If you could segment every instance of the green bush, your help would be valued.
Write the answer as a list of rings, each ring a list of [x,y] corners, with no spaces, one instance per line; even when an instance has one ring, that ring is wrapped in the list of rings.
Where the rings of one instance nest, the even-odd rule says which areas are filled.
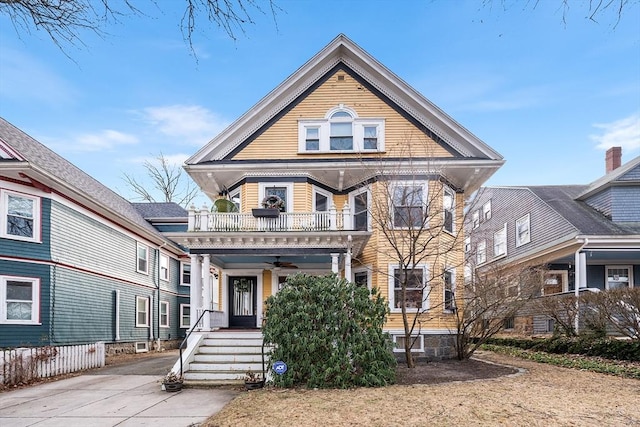
[[[273,381],[276,386],[289,387],[295,386],[345,388],[356,386],[383,386],[395,382],[396,361],[393,355],[391,339],[382,329],[388,312],[388,305],[376,289],[372,293],[367,289],[333,276],[316,277],[299,274],[289,277],[283,289],[266,300],[266,320],[263,330],[265,345],[272,346],[270,357],[270,368],[275,361],[285,361],[289,370],[283,375],[273,374]]]
[[[571,337],[556,336],[546,339],[491,338],[487,343],[495,345],[513,347],[526,350],[530,349],[532,350],[558,354],[578,354],[617,360],[640,361],[640,342],[638,341],[609,339],[590,336]]]

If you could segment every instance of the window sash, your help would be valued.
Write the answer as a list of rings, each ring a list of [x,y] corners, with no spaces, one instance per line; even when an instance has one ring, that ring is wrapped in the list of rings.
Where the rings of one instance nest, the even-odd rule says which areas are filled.
[[[444,310],[452,310],[455,308],[454,291],[454,276],[452,271],[447,270],[443,273],[444,291]]]
[[[516,220],[516,246],[520,246],[526,244],[530,242],[530,215],[528,214]]]
[[[400,184],[395,186],[392,193],[393,213],[393,221],[394,227],[405,228],[422,227],[426,218],[425,214],[426,210],[424,204],[425,190],[423,184]]]
[[[407,283],[405,295],[405,304],[407,308],[412,308],[419,309],[423,307],[424,299],[424,269],[420,268],[406,269],[406,273],[403,269],[397,268],[394,271],[394,300],[395,308],[401,308],[402,283],[406,277],[407,279]]]
[[[368,193],[369,192],[365,191],[354,195],[354,229],[360,231],[368,231]]]
[[[500,256],[506,254],[506,227],[494,233],[494,256]]]
[[[136,327],[149,327],[149,298],[145,297],[136,297]]]
[[[148,247],[138,242],[137,249],[137,271],[143,273],[148,273]]]
[[[39,313],[40,309],[39,302],[39,280],[35,278],[0,276],[0,323],[15,324],[37,324],[39,321]]]
[[[476,251],[477,251],[476,255],[477,263],[480,264],[486,262],[486,241],[480,241],[478,243]]]
[[[190,263],[182,262],[181,265],[181,284],[186,286],[190,286],[191,278],[191,265]]]
[[[188,304],[181,304],[180,307],[180,328],[189,328],[190,326],[190,305]]]
[[[166,281],[170,280],[169,279],[169,257],[165,255],[161,254],[160,257],[160,279]]]
[[[169,327],[169,317],[170,319],[169,312],[170,314],[169,307],[169,302],[165,301],[161,301],[160,304],[160,327]]]

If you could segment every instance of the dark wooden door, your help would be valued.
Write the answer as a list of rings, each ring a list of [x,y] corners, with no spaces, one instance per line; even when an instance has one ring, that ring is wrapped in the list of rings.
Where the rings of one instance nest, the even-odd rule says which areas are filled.
[[[257,279],[253,276],[230,276],[228,284],[229,306],[229,327],[244,328],[255,328],[257,320],[256,314],[257,304]]]

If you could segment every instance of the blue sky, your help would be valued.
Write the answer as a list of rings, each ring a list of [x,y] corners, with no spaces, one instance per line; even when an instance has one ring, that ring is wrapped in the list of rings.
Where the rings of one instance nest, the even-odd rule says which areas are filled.
[[[531,2],[507,2],[506,11],[501,0],[484,7],[480,1],[336,1],[278,0],[277,27],[271,15],[253,14],[255,25],[248,25],[235,41],[214,26],[201,23],[192,39],[199,59],[195,60],[182,38],[179,26],[184,7],[181,1],[159,0],[159,9],[147,4],[143,16],[126,16],[104,28],[108,34],[102,37],[81,32],[84,48],[65,47],[66,56],[41,32],[17,33],[6,17],[0,15],[0,115],[124,196],[132,197],[121,177],[126,172],[143,179],[142,161],[161,153],[180,164],[290,75],[341,32],[505,157],[507,162],[486,185],[584,184],[603,176],[605,149],[615,145],[623,146],[623,162],[640,155],[640,2],[629,4],[619,24],[612,13],[603,14],[596,23],[587,19],[586,1],[575,1],[563,18],[560,0],[541,0],[535,8]]]

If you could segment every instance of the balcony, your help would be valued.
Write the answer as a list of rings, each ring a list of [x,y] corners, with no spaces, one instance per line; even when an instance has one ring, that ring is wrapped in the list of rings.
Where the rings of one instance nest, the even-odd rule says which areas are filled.
[[[337,210],[334,205],[327,212],[281,212],[275,217],[255,217],[252,213],[222,212],[211,212],[205,207],[200,210],[190,209],[188,220],[188,232],[299,232],[332,231],[353,230],[353,216],[349,207],[346,203],[341,211]]]

